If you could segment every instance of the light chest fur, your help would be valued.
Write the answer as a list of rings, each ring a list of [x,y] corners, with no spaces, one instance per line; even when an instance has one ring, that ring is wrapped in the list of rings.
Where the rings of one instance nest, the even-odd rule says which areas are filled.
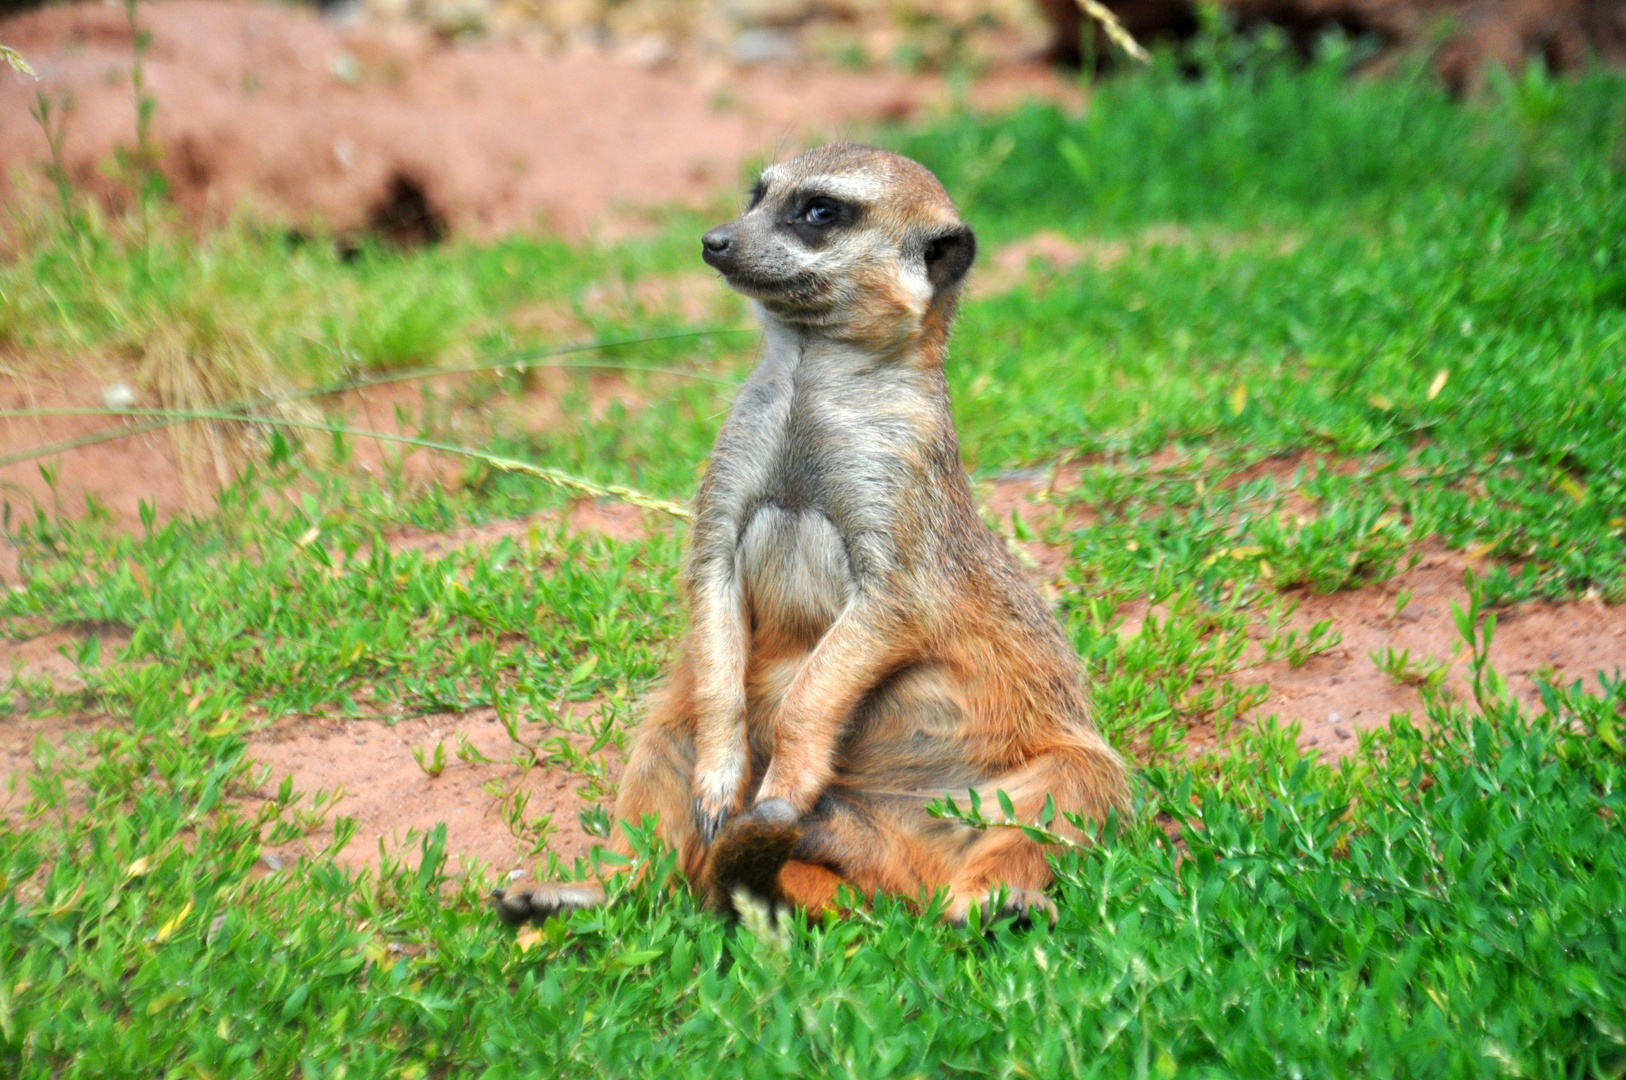
[[[714,460],[727,463],[710,478],[702,510],[701,532],[719,543],[733,536],[735,577],[753,629],[773,627],[771,642],[753,634],[762,650],[809,650],[862,589],[881,587],[889,577],[909,570],[921,553],[899,545],[912,532],[900,527],[928,492],[921,421],[935,414],[922,373],[867,351],[805,336],[793,328],[776,326],[770,316],[765,357],[738,398],[722,433]]]

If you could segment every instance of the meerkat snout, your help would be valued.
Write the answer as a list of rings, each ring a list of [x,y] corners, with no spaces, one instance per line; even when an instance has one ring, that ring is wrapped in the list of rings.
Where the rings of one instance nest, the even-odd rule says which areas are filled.
[[[976,254],[975,236],[959,217],[949,197],[933,174],[913,160],[866,146],[834,143],[765,170],[753,189],[749,206],[738,219],[709,230],[702,239],[702,256],[734,289],[759,302],[767,315],[797,326],[821,328],[838,337],[874,341],[911,339],[930,322],[946,328],[958,290]]]
[[[710,230],[702,237],[703,259],[710,265],[726,274],[732,263],[731,255],[738,250],[734,242],[733,232],[729,225],[719,225]]]

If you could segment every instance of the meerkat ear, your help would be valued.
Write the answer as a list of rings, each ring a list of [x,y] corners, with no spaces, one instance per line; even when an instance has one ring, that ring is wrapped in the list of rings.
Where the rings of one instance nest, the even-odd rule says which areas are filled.
[[[976,242],[974,234],[969,227],[961,226],[955,230],[938,236],[928,241],[925,247],[924,256],[927,278],[937,292],[959,285],[970,267],[976,254]]]

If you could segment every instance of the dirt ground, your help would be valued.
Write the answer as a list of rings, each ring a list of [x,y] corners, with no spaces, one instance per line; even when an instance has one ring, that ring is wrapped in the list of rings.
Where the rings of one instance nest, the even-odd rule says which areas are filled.
[[[345,231],[370,228],[418,240],[448,229],[485,237],[539,226],[571,236],[635,227],[644,207],[702,203],[741,187],[742,169],[802,144],[945,107],[953,96],[943,78],[882,69],[862,72],[813,67],[688,62],[653,66],[616,52],[583,47],[562,56],[510,40],[446,44],[421,27],[361,23],[342,27],[307,9],[229,0],[161,0],[140,6],[153,40],[143,67],[155,103],[154,131],[173,198],[194,220],[220,220],[247,201],[264,214]],[[30,59],[41,81],[0,72],[0,199],[15,190],[18,171],[39,183],[48,140],[28,112],[37,92],[73,100],[65,125],[64,160],[73,181],[116,202],[121,188],[107,170],[116,149],[134,144],[130,33],[120,6],[82,3],[48,7],[0,22],[0,38]],[[1030,95],[1081,103],[1077,83],[1033,63],[994,69],[969,88],[969,103],[996,108]]]
[[[99,416],[0,417],[0,457],[58,444],[64,448],[47,456],[0,465],[0,502],[11,504],[13,514],[31,514],[34,507],[75,517],[83,515],[91,500],[106,510],[115,526],[132,531],[141,528],[140,505],[151,506],[159,522],[187,513],[206,513],[212,508],[219,481],[230,474],[218,472],[209,457],[183,462],[168,428]],[[125,384],[116,368],[88,366],[69,371],[0,374],[0,409],[102,408],[108,390]],[[412,418],[421,415],[424,386],[454,391],[460,377],[452,376],[415,384],[399,383],[350,392],[325,401],[324,413],[331,419],[390,434],[414,434]],[[386,461],[397,462],[410,483],[455,476],[459,463],[377,440],[358,440],[354,446],[355,464],[361,471],[377,473]],[[17,581],[16,551],[0,542],[0,584]],[[538,390],[533,409],[546,409],[558,396],[552,383]],[[95,435],[120,431],[133,432],[111,440],[93,442]]]
[[[527,754],[514,744],[492,710],[482,709],[458,716],[440,716],[399,721],[315,719],[281,723],[251,738],[251,754],[266,770],[267,780],[255,794],[269,798],[285,775],[294,777],[296,791],[343,792],[333,813],[357,818],[357,837],[339,853],[338,860],[353,866],[378,860],[381,850],[411,856],[416,852],[416,840],[440,823],[447,825],[447,849],[453,860],[480,860],[501,876],[525,867],[519,842],[501,816],[502,800],[487,787],[515,787],[530,794],[523,816],[529,821],[548,816],[547,848],[568,868],[600,841],[586,832],[577,812],[588,804],[584,778],[561,768],[518,764]],[[271,866],[323,848],[332,838],[332,819],[303,838],[269,849]],[[560,736],[585,751],[591,741],[583,736],[538,725],[525,725],[522,735],[532,746]],[[430,761],[437,744],[445,746],[446,766],[439,776],[430,776],[412,754],[416,747]],[[455,751],[464,740],[491,761],[460,761]],[[612,781],[619,775],[621,761],[612,748],[602,752]]]

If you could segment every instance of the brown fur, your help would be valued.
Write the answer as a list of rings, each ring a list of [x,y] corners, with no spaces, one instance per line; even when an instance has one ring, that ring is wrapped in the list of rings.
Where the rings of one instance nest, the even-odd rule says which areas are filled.
[[[710,905],[724,910],[740,888],[770,903],[825,910],[843,882],[865,896],[881,891],[921,901],[944,889],[953,921],[1001,891],[1012,911],[1040,908],[1050,876],[1045,849],[1012,828],[979,831],[928,815],[928,802],[976,788],[990,807],[1004,790],[1022,821],[1035,821],[1046,802],[1094,821],[1128,805],[1123,765],[1092,724],[1076,656],[1054,617],[1001,541],[981,522],[960,457],[943,369],[958,290],[975,243],[935,178],[916,163],[868,147],[823,147],[765,173],[761,202],[738,221],[707,234],[707,258],[758,304],[768,331],[768,353],[725,424],[698,495],[686,580],[692,623],[678,660],[636,736],[615,810],[621,820],[657,816],[659,834]],[[820,199],[837,207],[834,225],[811,223]],[[539,894],[535,911],[560,907]]]

